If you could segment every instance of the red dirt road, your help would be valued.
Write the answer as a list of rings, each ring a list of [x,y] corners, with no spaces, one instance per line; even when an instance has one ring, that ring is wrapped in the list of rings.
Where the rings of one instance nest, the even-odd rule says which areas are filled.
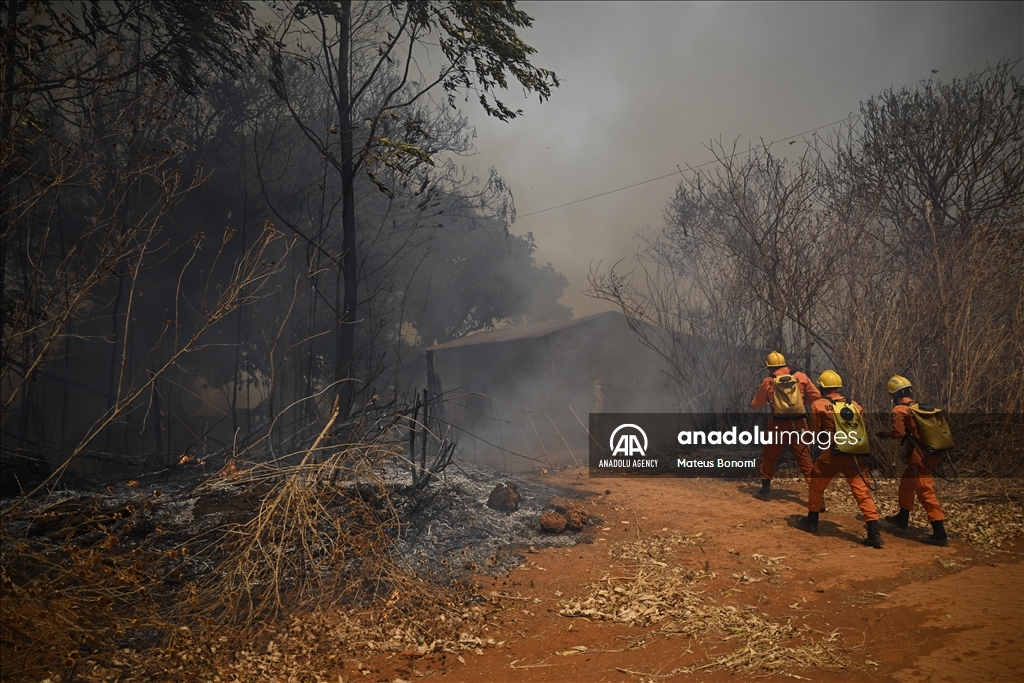
[[[1007,553],[984,553],[954,538],[946,549],[920,543],[924,529],[898,536],[883,528],[884,550],[863,547],[864,523],[846,514],[823,513],[817,537],[790,526],[805,511],[806,489],[801,482],[777,482],[774,498],[767,503],[751,497],[751,483],[670,479],[589,479],[585,471],[570,470],[545,477],[586,494],[585,504],[602,522],[593,527],[593,541],[573,547],[523,551],[528,562],[505,577],[480,577],[480,594],[494,596],[483,634],[505,644],[457,655],[394,653],[359,662],[347,662],[341,674],[344,680],[389,681],[437,677],[447,681],[558,681],[733,680],[750,675],[819,681],[1024,681],[1024,560],[1019,537]],[[738,671],[710,663],[743,647],[742,640],[719,633],[696,638],[677,633],[659,633],[660,625],[639,626],[563,616],[558,613],[568,599],[583,600],[593,583],[631,571],[609,551],[621,543],[680,534],[692,537],[700,532],[699,543],[681,546],[674,561],[715,576],[700,584],[701,599],[710,604],[763,615],[777,623],[809,628],[809,638],[828,641],[841,658],[766,671]],[[849,497],[844,482],[833,482],[829,495]],[[895,501],[880,499],[879,509],[892,512]],[[679,668],[705,666],[696,673],[679,673]],[[766,557],[773,558],[774,570],[764,572]]]

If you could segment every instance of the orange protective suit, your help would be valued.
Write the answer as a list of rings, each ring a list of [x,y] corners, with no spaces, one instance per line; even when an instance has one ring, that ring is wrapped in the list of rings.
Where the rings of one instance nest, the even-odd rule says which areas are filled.
[[[810,476],[808,507],[809,512],[820,512],[823,504],[823,493],[837,473],[841,473],[845,476],[865,522],[878,521],[879,516],[867,483],[869,476],[864,460],[831,448],[823,451],[815,463]],[[826,397],[814,401],[811,406],[810,425],[811,432],[822,432],[835,433],[834,407],[829,398],[836,400],[846,400],[837,389],[827,392]],[[863,412],[859,404],[852,402],[857,409]]]
[[[898,503],[901,509],[913,510],[916,495],[926,512],[929,522],[944,521],[944,515],[935,491],[932,472],[938,465],[942,455],[929,455],[907,438],[907,466],[901,477],[898,492]],[[891,409],[892,427],[890,437],[903,440],[908,431],[920,441],[921,436],[909,405],[915,401],[909,397],[904,397]]]
[[[805,418],[776,417],[772,415],[768,422],[767,431],[776,433],[773,443],[764,446],[762,453],[762,461],[760,469],[761,480],[772,480],[775,466],[785,445],[779,443],[778,430],[807,430],[807,422]],[[805,405],[810,405],[813,401],[822,398],[817,388],[805,374],[799,371],[791,373],[788,366],[774,369],[772,374],[764,379],[751,402],[751,408],[758,409],[770,404],[774,393],[774,379],[783,375],[792,374],[799,384]],[[799,468],[809,483],[812,464],[809,446],[798,443],[789,444]]]

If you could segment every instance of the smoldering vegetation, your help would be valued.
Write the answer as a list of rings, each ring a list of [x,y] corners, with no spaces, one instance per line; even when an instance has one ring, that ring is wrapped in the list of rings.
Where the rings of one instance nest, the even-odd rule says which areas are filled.
[[[537,521],[554,500],[563,500],[574,492],[535,482],[525,484],[515,512],[489,508],[488,492],[507,481],[507,475],[467,464],[454,466],[426,488],[411,487],[405,458],[390,439],[365,437],[355,446],[327,448],[289,468],[265,462],[234,462],[212,475],[196,466],[122,482],[97,491],[68,490],[4,507],[4,616],[5,670],[15,677],[42,670],[84,671],[110,655],[110,648],[143,656],[157,646],[181,648],[181,630],[205,643],[225,634],[243,640],[296,613],[322,614],[338,608],[361,614],[348,625],[349,635],[364,641],[383,637],[371,627],[401,628],[413,635],[396,640],[403,648],[445,639],[458,643],[460,630],[473,625],[465,610],[484,599],[465,578],[473,574],[503,574],[522,561],[521,548],[577,544],[581,536],[544,534]],[[160,678],[165,664],[149,671]]]
[[[496,170],[483,180],[465,173],[457,157],[472,152],[473,128],[455,104],[471,97],[503,121],[519,115],[496,99],[509,74],[543,101],[557,84],[555,75],[529,62],[531,51],[513,36],[530,18],[503,5],[365,3],[280,4],[258,22],[247,2],[93,4],[26,2],[3,4],[0,290],[3,311],[0,410],[2,482],[2,671],[4,679],[116,678],[126,671],[155,680],[198,677],[240,664],[234,654],[262,648],[252,678],[283,658],[273,640],[290,633],[310,652],[332,647],[452,652],[491,645],[477,631],[480,597],[465,577],[517,563],[514,546],[574,543],[581,537],[540,535],[537,520],[570,492],[524,483],[517,511],[487,508],[488,493],[515,469],[559,466],[584,457],[586,412],[606,410],[729,410],[746,402],[763,347],[776,346],[809,369],[825,362],[843,373],[859,401],[877,410],[876,384],[891,371],[911,375],[921,394],[957,413],[977,414],[979,435],[1020,450],[984,421],[984,411],[1021,411],[1021,109],[1020,86],[1008,64],[963,82],[885,94],[866,103],[861,123],[789,163],[761,149],[735,158],[719,147],[720,170],[691,176],[669,205],[666,228],[647,237],[645,279],[595,272],[592,293],[620,304],[631,343],[645,345],[658,364],[619,344],[589,356],[576,335],[588,336],[558,299],[568,283],[552,266],[535,263],[533,236],[511,234],[514,198]],[[445,343],[510,323],[555,327],[514,342],[531,360],[514,387],[492,359],[461,365]],[[417,69],[432,44],[444,54],[441,76]],[[1013,471],[1001,450],[986,472]],[[610,326],[588,338],[619,338]]]
[[[258,25],[242,2],[228,14],[175,15],[174,2],[153,5],[172,14],[140,19],[130,12],[77,16],[74,6],[23,3],[7,44],[14,56],[4,64],[13,82],[7,89],[4,172],[4,461],[9,485],[31,491],[39,471],[67,465],[70,474],[169,466],[183,456],[246,448],[261,441],[270,452],[313,438],[338,393],[344,421],[367,405],[410,405],[426,382],[421,348],[499,323],[567,319],[572,313],[557,302],[567,281],[551,267],[533,262],[534,239],[509,233],[514,207],[511,193],[495,170],[487,179],[471,177],[456,163],[459,155],[472,153],[473,128],[456,109],[430,100],[428,86],[405,77],[394,59],[369,58],[393,17],[382,7],[357,4],[359,29],[351,29],[353,86],[349,104],[354,171],[339,171],[339,104],[330,91],[334,54],[294,26],[301,16],[282,16],[270,27]],[[198,45],[176,45],[170,19],[210,24]],[[358,207],[356,225],[341,214]],[[89,39],[107,31],[107,42]]]
[[[887,414],[890,402],[883,385],[893,373],[909,377],[921,402],[944,407],[959,433],[957,457],[973,476],[1022,476],[1020,415],[1024,407],[1024,154],[1024,106],[1019,62],[1005,62],[948,84],[934,78],[905,89],[885,91],[862,102],[858,117],[826,136],[815,136],[798,147],[742,149],[718,142],[710,146],[719,164],[687,173],[665,210],[665,226],[644,232],[638,254],[642,266],[630,274],[611,269],[591,273],[590,293],[618,305],[646,344],[666,361],[675,384],[689,389],[696,398],[686,407],[697,413],[707,404],[745,410],[769,349],[782,351],[793,367],[813,376],[830,367],[842,375],[847,392],[871,413]],[[878,445],[878,462],[889,475],[903,468],[897,445]],[[871,430],[886,428],[883,417]]]
[[[3,495],[2,667],[4,680],[83,676],[131,651],[174,648],[174,666],[141,655],[135,664],[163,681],[193,656],[189,669],[202,676],[193,655],[251,643],[297,612],[343,608],[346,638],[354,643],[390,641],[442,648],[478,647],[479,639],[459,635],[475,617],[465,566],[496,569],[514,560],[492,542],[522,536],[551,492],[525,487],[521,511],[507,515],[477,506],[491,473],[444,480],[458,452],[438,409],[441,387],[424,362],[424,347],[495,325],[567,320],[572,312],[558,303],[567,281],[549,265],[535,263],[533,236],[511,234],[514,198],[496,170],[483,179],[467,174],[457,159],[473,151],[474,129],[456,105],[469,98],[502,121],[518,116],[498,98],[510,81],[545,100],[558,82],[554,74],[529,62],[532,50],[515,35],[531,18],[506,5],[354,3],[254,5],[242,2],[49,3],[33,1],[3,4],[0,287],[3,309],[0,415]],[[426,509],[473,511],[475,530],[448,538]],[[420,62],[443,64],[440,75],[419,71]]]

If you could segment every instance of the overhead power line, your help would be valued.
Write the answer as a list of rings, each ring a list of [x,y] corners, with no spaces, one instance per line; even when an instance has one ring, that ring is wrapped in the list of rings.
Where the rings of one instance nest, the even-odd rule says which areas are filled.
[[[681,170],[673,172],[618,188],[583,198],[517,216],[517,219],[532,216],[611,194],[673,176],[681,175]],[[789,141],[819,130],[840,124],[860,117],[860,113],[834,122],[827,124],[763,145],[759,145],[740,152],[736,152],[722,159],[726,160],[742,154],[748,154],[759,148],[766,148],[774,144]],[[687,168],[696,169],[713,164],[718,163],[720,159],[715,159]]]
[[[528,216],[535,216],[540,213],[544,213],[583,202],[588,202],[597,198],[615,194],[627,189],[641,185],[645,185],[649,182],[653,182],[656,180],[662,180],[674,175],[681,175],[681,171],[675,171],[652,178],[621,187],[616,187],[595,195],[578,200],[575,200],[537,211],[530,211],[515,218],[525,218]],[[741,152],[736,152],[721,160],[713,159],[704,163],[693,166],[688,166],[689,169],[695,169],[714,164],[742,155],[750,154],[761,147],[768,147],[779,142],[783,142],[797,138],[807,134],[816,132],[824,128],[837,125],[860,118],[859,113],[844,119],[813,128],[789,137],[785,137],[766,144],[759,144]]]
[[[601,197],[674,176],[682,175],[681,169],[676,171],[607,191],[524,214],[518,215],[517,219],[533,216]],[[726,160],[731,159],[742,154],[748,154],[760,148],[767,148],[775,144],[789,141],[817,131],[860,118],[861,114],[855,114],[840,120],[826,124],[765,144],[752,147],[742,151],[736,152],[721,159],[714,159],[688,168],[694,170]],[[981,72],[969,76],[966,78],[976,78],[996,68],[991,67]],[[1011,69],[1024,59],[1020,58],[1008,64]]]

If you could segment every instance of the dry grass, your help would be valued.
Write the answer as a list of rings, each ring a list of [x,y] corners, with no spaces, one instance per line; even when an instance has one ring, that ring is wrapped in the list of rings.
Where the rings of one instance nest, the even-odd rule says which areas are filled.
[[[445,585],[430,575],[419,576],[402,563],[393,543],[403,522],[394,507],[392,490],[379,476],[386,462],[405,459],[401,448],[384,435],[352,444],[299,451],[290,465],[232,462],[191,493],[188,510],[231,507],[231,516],[204,526],[190,515],[175,528],[152,512],[168,499],[155,492],[110,487],[106,496],[51,503],[24,500],[18,510],[4,516],[0,554],[2,561],[2,680],[118,680],[129,674],[138,680],[209,679],[226,668],[244,680],[262,680],[273,671],[287,679],[301,665],[327,676],[341,652],[409,649],[444,652],[489,645],[469,634],[481,611],[461,604],[470,587]]]
[[[621,575],[608,576],[584,588],[585,598],[568,598],[561,603],[560,615],[610,621],[653,630],[656,635],[684,635],[696,642],[737,643],[733,652],[719,656],[709,656],[690,665],[655,675],[630,671],[626,672],[650,679],[661,678],[713,668],[721,668],[743,673],[791,675],[790,670],[812,668],[844,671],[853,665],[837,644],[838,632],[823,633],[777,620],[750,607],[744,609],[717,603],[703,586],[717,574],[693,565],[693,558],[683,557],[683,549],[705,541],[700,533],[688,536],[673,535],[666,538],[658,537],[615,545],[609,554],[622,565]],[[763,564],[762,575],[772,576],[783,568],[776,557],[755,556]]]

